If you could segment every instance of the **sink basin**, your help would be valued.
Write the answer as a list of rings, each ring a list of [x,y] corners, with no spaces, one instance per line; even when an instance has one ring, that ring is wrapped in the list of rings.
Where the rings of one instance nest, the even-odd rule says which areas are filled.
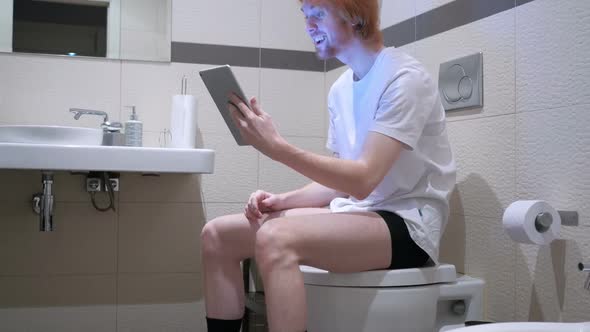
[[[478,325],[467,327],[449,330],[446,332],[590,332],[590,322],[580,323],[563,323],[541,322],[516,322],[514,323],[497,323]]]
[[[28,125],[2,125],[0,128],[0,143],[15,143],[38,144],[67,145],[98,146],[102,144],[103,133],[102,129],[98,129],[78,127],[54,126]]]
[[[118,146],[108,146],[44,144],[8,143],[0,141],[0,169],[17,169],[59,171],[101,171],[155,173],[213,173],[214,165],[214,151],[209,149],[180,149]]]
[[[102,171],[156,173],[212,173],[214,166],[214,151],[207,149],[180,149],[116,146],[103,146],[103,131],[99,129],[76,127],[21,125],[0,125],[0,169],[17,169],[59,171]]]

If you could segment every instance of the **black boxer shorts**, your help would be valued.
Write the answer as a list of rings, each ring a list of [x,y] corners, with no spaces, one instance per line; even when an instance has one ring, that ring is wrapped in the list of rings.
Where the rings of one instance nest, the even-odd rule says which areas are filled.
[[[380,210],[381,211],[374,211],[381,216],[385,222],[389,230],[391,237],[392,256],[390,265],[388,269],[398,269],[423,267],[430,258],[427,253],[416,244],[411,237],[405,222],[402,217],[393,212]]]

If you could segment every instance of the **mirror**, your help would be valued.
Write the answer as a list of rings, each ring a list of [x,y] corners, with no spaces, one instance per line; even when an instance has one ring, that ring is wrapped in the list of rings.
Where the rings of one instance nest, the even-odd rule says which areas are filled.
[[[85,56],[115,59],[159,61],[169,62],[171,57],[171,0],[0,0],[0,52],[52,54],[66,56]]]

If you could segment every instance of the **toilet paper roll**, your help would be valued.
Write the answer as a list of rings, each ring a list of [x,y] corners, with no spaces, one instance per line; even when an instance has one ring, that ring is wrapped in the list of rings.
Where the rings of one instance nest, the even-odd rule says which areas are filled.
[[[505,230],[512,239],[517,242],[544,245],[551,243],[559,235],[561,224],[561,220],[558,212],[545,201],[537,200],[523,200],[513,202],[505,211],[503,217],[503,226]]]
[[[170,133],[171,138],[170,147],[175,148],[196,148],[197,124],[197,100],[195,96],[191,95],[173,95],[171,116]]]

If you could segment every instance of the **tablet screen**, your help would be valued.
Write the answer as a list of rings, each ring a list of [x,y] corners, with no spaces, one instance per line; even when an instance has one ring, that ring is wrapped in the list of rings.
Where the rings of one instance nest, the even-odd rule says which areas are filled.
[[[238,83],[229,65],[224,65],[222,66],[206,69],[199,72],[202,79],[225,122],[238,145],[242,146],[249,145],[242,137],[238,129],[235,125],[231,117],[228,107],[229,100],[228,95],[232,92],[238,96],[250,107],[249,103]]]

